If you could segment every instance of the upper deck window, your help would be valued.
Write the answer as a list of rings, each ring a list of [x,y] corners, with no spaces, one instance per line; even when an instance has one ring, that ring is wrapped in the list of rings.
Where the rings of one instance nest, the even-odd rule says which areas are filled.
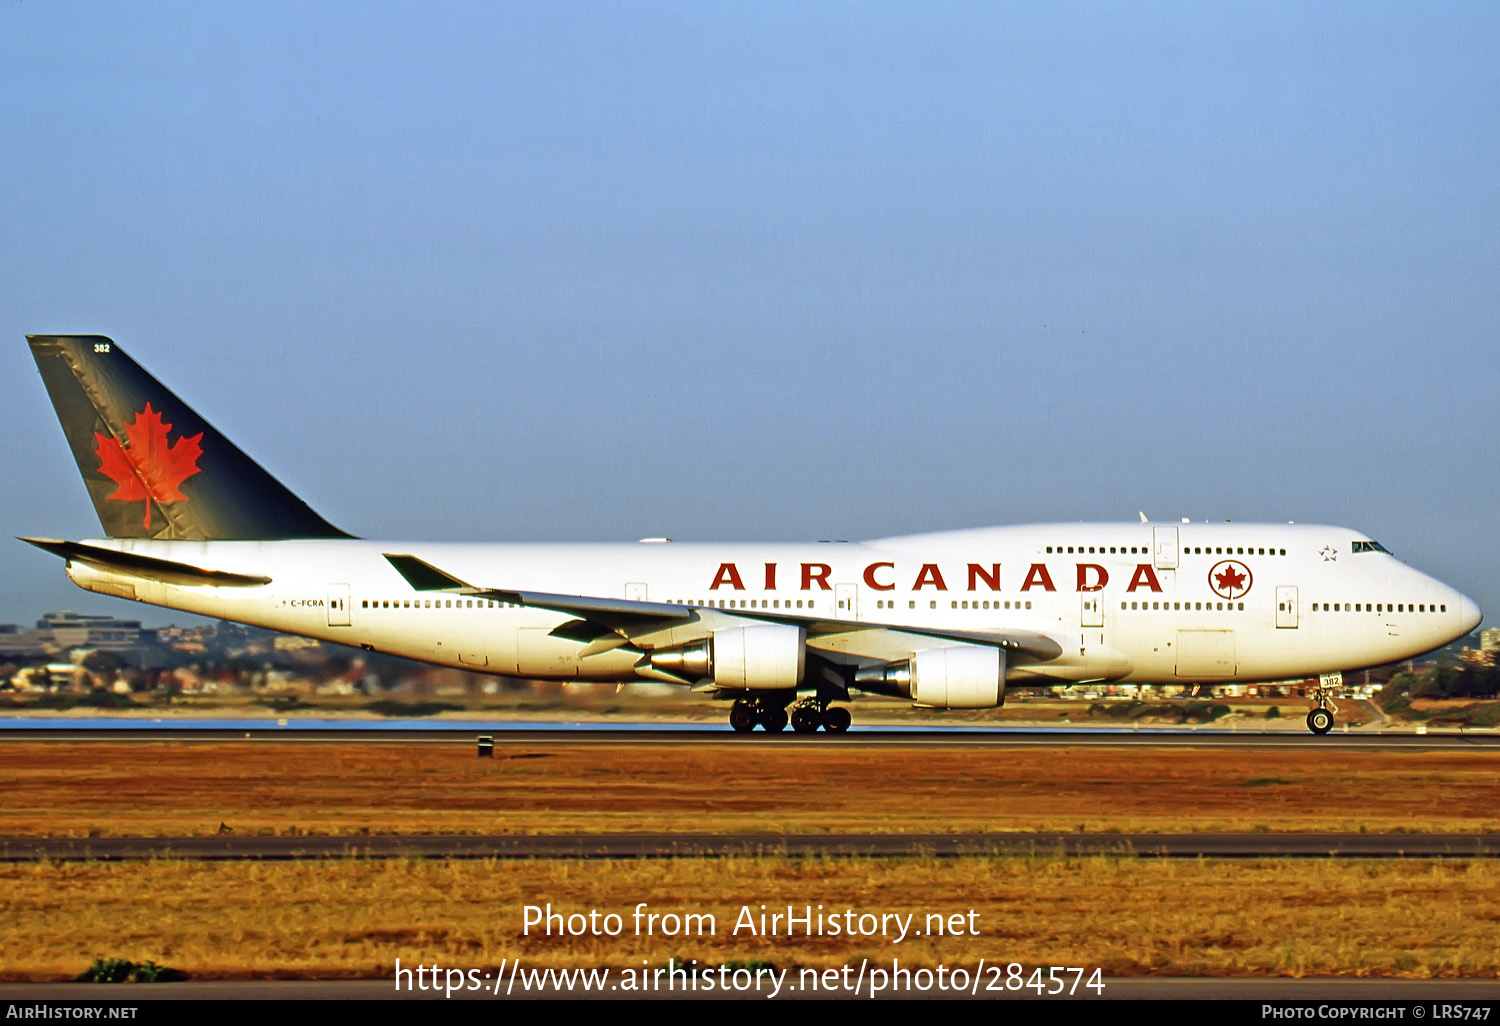
[[[1388,550],[1382,545],[1375,541],[1361,541],[1357,540],[1352,542],[1351,553],[1372,552],[1380,552],[1390,554]]]

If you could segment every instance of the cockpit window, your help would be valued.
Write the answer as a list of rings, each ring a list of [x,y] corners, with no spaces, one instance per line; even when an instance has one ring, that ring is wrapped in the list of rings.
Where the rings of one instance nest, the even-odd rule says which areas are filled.
[[[1382,545],[1375,541],[1361,541],[1357,540],[1352,542],[1352,553],[1371,552],[1380,552],[1390,554],[1388,550]]]

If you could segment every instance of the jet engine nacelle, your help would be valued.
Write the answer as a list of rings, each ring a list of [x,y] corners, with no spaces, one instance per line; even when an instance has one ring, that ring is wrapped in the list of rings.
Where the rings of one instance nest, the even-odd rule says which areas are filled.
[[[806,632],[803,628],[786,625],[764,624],[715,630],[710,639],[677,648],[656,650],[647,657],[652,669],[687,680],[710,676],[719,687],[736,690],[792,690],[802,683],[805,671]]]
[[[910,698],[917,705],[942,708],[988,708],[1004,705],[1005,652],[998,647],[971,645],[956,645],[923,650],[913,654],[912,659],[857,671],[856,686],[868,691]]]

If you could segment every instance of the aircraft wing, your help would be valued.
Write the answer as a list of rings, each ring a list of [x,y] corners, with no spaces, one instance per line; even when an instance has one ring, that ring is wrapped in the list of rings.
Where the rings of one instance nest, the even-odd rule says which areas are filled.
[[[706,618],[788,624],[806,629],[810,648],[820,648],[819,639],[840,639],[835,650],[858,657],[866,649],[870,658],[881,658],[874,653],[889,649],[894,636],[908,637],[914,646],[927,639],[997,647],[1045,662],[1062,655],[1062,646],[1050,636],[1036,631],[966,631],[881,624],[797,615],[787,611],[706,608],[633,600],[541,593],[495,588],[476,587],[412,555],[385,553],[385,558],[415,590],[467,595],[558,612],[577,617],[553,630],[551,634],[582,642],[595,642],[611,634],[629,641],[666,629],[685,626]]]

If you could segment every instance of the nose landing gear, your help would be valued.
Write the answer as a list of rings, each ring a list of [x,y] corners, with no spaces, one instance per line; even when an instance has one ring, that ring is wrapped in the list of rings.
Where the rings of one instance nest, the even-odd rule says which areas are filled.
[[[1306,721],[1309,730],[1316,735],[1326,735],[1333,726],[1337,707],[1332,698],[1334,690],[1342,684],[1342,673],[1324,674],[1320,679],[1313,696],[1317,706],[1308,713]]]

